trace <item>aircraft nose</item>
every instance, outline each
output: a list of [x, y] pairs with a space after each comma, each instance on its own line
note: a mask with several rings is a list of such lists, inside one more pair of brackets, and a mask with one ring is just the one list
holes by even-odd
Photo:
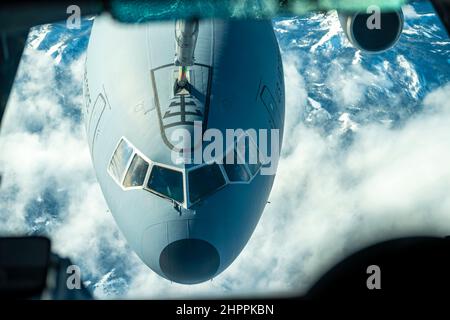
[[173, 242], [166, 246], [162, 251], [159, 258], [159, 262], [161, 270], [167, 278], [179, 283], [188, 284], [194, 284], [203, 282], [212, 278], [218, 270], [220, 263], [220, 259], [218, 251], [214, 246], [205, 240], [195, 239], [182, 239]]

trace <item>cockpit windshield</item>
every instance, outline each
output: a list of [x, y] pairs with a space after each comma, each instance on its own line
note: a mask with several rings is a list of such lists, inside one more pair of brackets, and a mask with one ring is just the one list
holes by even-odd
[[189, 172], [189, 199], [191, 203], [195, 203], [203, 197], [209, 194], [213, 193], [226, 184], [224, 177], [218, 164], [214, 163], [214, 164], [202, 166]]
[[109, 170], [111, 174], [116, 180], [119, 184], [122, 182], [122, 178], [125, 171], [130, 158], [133, 152], [133, 148], [123, 139], [122, 139], [116, 149], [112, 158], [109, 166]]
[[182, 204], [184, 199], [183, 184], [183, 176], [182, 172], [162, 167], [158, 165], [154, 165], [151, 172], [147, 185], [148, 189], [156, 193], [174, 200]]
[[[204, 198], [211, 195], [228, 184], [248, 184], [256, 175], [262, 165], [260, 160], [261, 156], [257, 146], [252, 138], [247, 135], [243, 135], [237, 139], [234, 147], [224, 157], [222, 163], [205, 164], [200, 166], [187, 169], [173, 167], [155, 162], [149, 159], [127, 140], [122, 137], [112, 157], [108, 169], [109, 173], [124, 190], [137, 189], [144, 189], [162, 197], [176, 202], [187, 208]], [[184, 191], [185, 185], [188, 192], [185, 199]]]
[[123, 182], [123, 185], [125, 188], [143, 186], [144, 182], [147, 172], [149, 165], [144, 159], [137, 154], [135, 154]]
[[238, 158], [237, 149], [233, 149], [232, 151], [233, 161], [232, 163], [227, 163], [229, 156], [230, 155], [226, 155], [223, 160], [223, 165], [226, 173], [230, 182], [246, 182], [250, 180], [250, 176], [248, 172], [246, 171], [245, 166], [244, 164], [239, 164], [238, 162]]

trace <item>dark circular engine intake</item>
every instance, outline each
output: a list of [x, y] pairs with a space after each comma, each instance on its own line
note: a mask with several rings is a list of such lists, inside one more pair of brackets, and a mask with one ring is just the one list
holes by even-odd
[[339, 17], [342, 28], [348, 39], [355, 48], [367, 52], [375, 53], [384, 51], [393, 47], [397, 42], [402, 32], [404, 23], [404, 18], [402, 10], [392, 11], [382, 11], [376, 8], [370, 8], [365, 12], [358, 12], [354, 13], [344, 12], [338, 12]]

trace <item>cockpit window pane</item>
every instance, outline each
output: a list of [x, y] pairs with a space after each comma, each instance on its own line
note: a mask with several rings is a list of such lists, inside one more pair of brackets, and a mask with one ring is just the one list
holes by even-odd
[[182, 203], [184, 198], [183, 185], [183, 175], [181, 172], [154, 165], [151, 172], [147, 186], [151, 190], [157, 193], [181, 203]]
[[149, 165], [148, 163], [137, 154], [135, 154], [126, 175], [123, 183], [124, 187], [133, 187], [142, 186], [144, 182], [145, 178]]
[[202, 166], [189, 172], [189, 197], [191, 204], [199, 200], [203, 197], [214, 192], [226, 184], [225, 180], [219, 166], [214, 163], [214, 164]]
[[124, 173], [129, 160], [133, 152], [133, 148], [123, 139], [122, 139], [117, 148], [112, 158], [109, 166], [109, 170], [112, 176], [120, 183], [122, 182], [121, 180]]
[[238, 149], [234, 148], [233, 153], [234, 159], [233, 164], [229, 163], [225, 163], [227, 162], [227, 156], [224, 157], [223, 164], [225, 170], [229, 180], [232, 182], [246, 182], [250, 180], [250, 177], [243, 164], [238, 164], [238, 158], [236, 150]]

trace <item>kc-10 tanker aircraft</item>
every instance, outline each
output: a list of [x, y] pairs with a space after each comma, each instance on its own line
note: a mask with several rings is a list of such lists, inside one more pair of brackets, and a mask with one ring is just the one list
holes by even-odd
[[[184, 20], [131, 25], [120, 24], [107, 15], [101, 15], [95, 18], [88, 48], [85, 68], [84, 91], [85, 102], [84, 113], [89, 146], [97, 178], [114, 219], [131, 247], [146, 265], [159, 275], [171, 281], [184, 284], [196, 284], [214, 278], [226, 269], [241, 252], [251, 236], [266, 205], [274, 180], [275, 174], [264, 175], [260, 172], [267, 165], [263, 153], [259, 152], [256, 163], [246, 161], [246, 152], [251, 146], [257, 150], [261, 143], [246, 133], [248, 129], [279, 130], [277, 147], [282, 146], [285, 110], [285, 95], [282, 59], [271, 22], [264, 20]], [[359, 49], [369, 53], [387, 50], [397, 42], [403, 27], [403, 15], [401, 11], [379, 12], [350, 13], [338, 12], [342, 26], [350, 42]], [[181, 129], [195, 136], [196, 131], [219, 130], [225, 137], [227, 129], [242, 129], [243, 133], [235, 138], [244, 142], [245, 148], [226, 148], [219, 158], [194, 164], [188, 161], [173, 161], [173, 154], [191, 155], [206, 146], [204, 141], [181, 140], [181, 145], [172, 139], [175, 131]], [[222, 161], [226, 157], [239, 161]]]

